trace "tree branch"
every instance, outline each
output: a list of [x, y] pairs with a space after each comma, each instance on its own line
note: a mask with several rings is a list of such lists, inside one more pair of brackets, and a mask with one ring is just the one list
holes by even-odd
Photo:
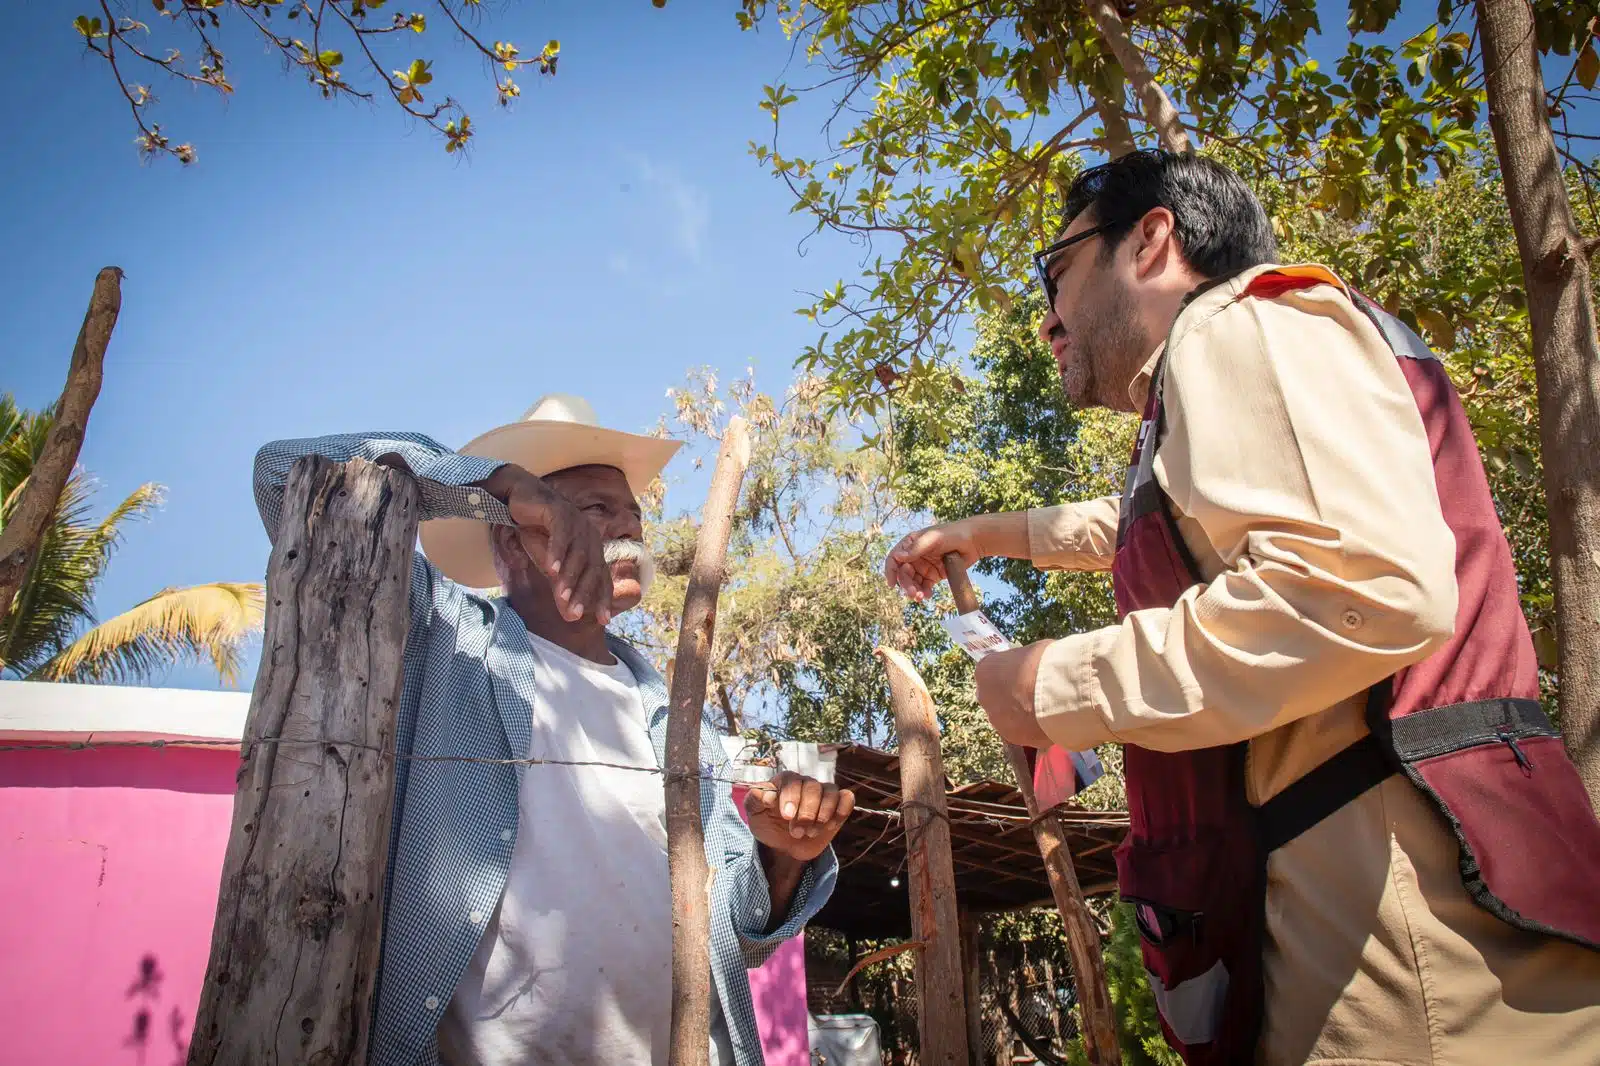
[[97, 274], [91, 300], [76, 342], [63, 392], [55, 408], [54, 422], [13, 513], [0, 531], [0, 619], [6, 615], [31, 566], [41, 539], [58, 508], [60, 497], [75, 465], [84, 439], [88, 418], [101, 386], [104, 356], [120, 310], [122, 269], [108, 266]]
[[1111, 0], [1091, 0], [1089, 11], [1102, 38], [1115, 57], [1139, 98], [1147, 121], [1153, 126], [1163, 147], [1174, 152], [1190, 152], [1194, 147], [1173, 104], [1163, 88], [1153, 77], [1142, 55], [1129, 36], [1127, 29]]

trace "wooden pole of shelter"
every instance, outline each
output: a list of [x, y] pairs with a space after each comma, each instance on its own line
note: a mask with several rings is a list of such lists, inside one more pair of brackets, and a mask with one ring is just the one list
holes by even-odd
[[[87, 421], [102, 385], [104, 357], [120, 311], [122, 270], [113, 266], [99, 270], [69, 365], [66, 382], [54, 409], [54, 420], [27, 481], [0, 533], [0, 620], [4, 619], [31, 569], [42, 538], [60, 504], [61, 495], [73, 471], [86, 434]], [[6, 664], [0, 649], [0, 668]]]
[[980, 931], [976, 916], [963, 907], [959, 913], [960, 934], [963, 966], [963, 978], [966, 995], [966, 1017], [970, 1063], [974, 1066], [990, 1066], [983, 1035], [983, 1020], [981, 1006]]
[[394, 787], [396, 717], [401, 688], [413, 549], [421, 500], [413, 478], [358, 459], [342, 464], [314, 455], [296, 462], [288, 479], [284, 513], [269, 563], [263, 654], [245, 727], [231, 832], [224, 862], [208, 966], [188, 1058], [189, 1066], [263, 1066], [280, 1063], [363, 1066], [367, 1061], [372, 1000], [378, 973], [384, 887]]
[[718, 597], [725, 575], [725, 561], [733, 516], [750, 456], [749, 428], [743, 418], [733, 417], [724, 433], [701, 521], [689, 577], [671, 683], [666, 749], [665, 799], [673, 918], [670, 1066], [703, 1066], [710, 1061], [710, 875], [706, 860], [701, 805], [702, 776], [700, 754], [701, 726]]
[[[1117, 1066], [1121, 1062], [1114, 1010], [1109, 996], [1098, 932], [1083, 897], [1061, 822], [1054, 813], [1040, 811], [1026, 748], [1006, 743], [1006, 754], [1032, 822], [1033, 834], [1041, 852], [1052, 894], [1065, 927], [1077, 994], [1083, 1020], [1082, 1031], [1086, 1055], [1092, 1066]], [[958, 612], [964, 614], [979, 610], [979, 601], [958, 553], [949, 553], [942, 559]]]
[[905, 833], [913, 942], [921, 944], [913, 962], [918, 998], [919, 1062], [931, 1066], [969, 1066], [961, 943], [944, 775], [934, 701], [912, 663], [897, 650], [880, 646], [875, 652], [885, 663], [896, 721], [901, 779], [903, 829]]

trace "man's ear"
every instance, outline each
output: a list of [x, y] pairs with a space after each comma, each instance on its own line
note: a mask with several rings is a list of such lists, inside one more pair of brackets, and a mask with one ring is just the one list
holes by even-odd
[[515, 526], [496, 524], [489, 527], [491, 548], [495, 561], [497, 571], [504, 573], [521, 573], [532, 566], [532, 561], [520, 541]]
[[1171, 211], [1164, 207], [1156, 207], [1145, 214], [1137, 228], [1137, 244], [1135, 254], [1135, 272], [1142, 277], [1161, 264], [1166, 257], [1180, 251], [1175, 244], [1176, 219]]

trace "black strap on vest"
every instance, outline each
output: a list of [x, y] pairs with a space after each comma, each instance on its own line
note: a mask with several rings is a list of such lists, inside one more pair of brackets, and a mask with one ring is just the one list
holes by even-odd
[[1258, 824], [1263, 850], [1269, 852], [1283, 846], [1390, 776], [1396, 769], [1378, 738], [1369, 734], [1322, 763], [1257, 809]]
[[1559, 736], [1536, 700], [1504, 698], [1480, 700], [1420, 710], [1394, 719], [1387, 718], [1388, 683], [1373, 689], [1368, 710], [1379, 730], [1355, 742], [1279, 793], [1256, 810], [1262, 848], [1269, 852], [1288, 843], [1401, 769], [1400, 763], [1418, 761], [1490, 742], [1506, 743], [1520, 763], [1526, 758], [1516, 741], [1537, 736]]

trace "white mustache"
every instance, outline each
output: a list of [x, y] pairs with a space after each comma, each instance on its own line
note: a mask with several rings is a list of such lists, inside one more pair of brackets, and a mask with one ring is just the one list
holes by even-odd
[[633, 561], [638, 569], [641, 594], [647, 593], [655, 575], [656, 568], [652, 553], [644, 542], [631, 539], [614, 539], [603, 542], [603, 561], [608, 565], [621, 561]]

